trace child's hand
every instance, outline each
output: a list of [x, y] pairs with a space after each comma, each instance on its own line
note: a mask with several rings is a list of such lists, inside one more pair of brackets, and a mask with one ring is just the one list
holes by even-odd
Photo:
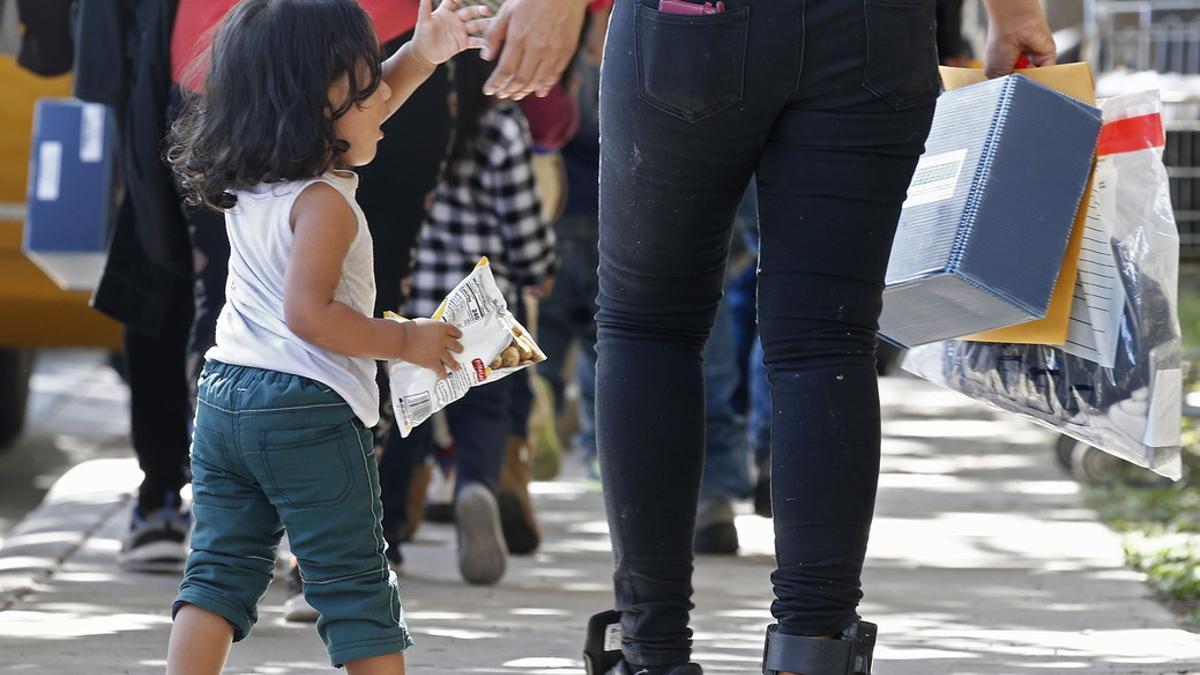
[[416, 319], [399, 324], [404, 330], [404, 341], [400, 359], [433, 370], [443, 379], [448, 378], [450, 370], [458, 370], [460, 366], [453, 356], [454, 353], [461, 353], [464, 349], [458, 340], [462, 335], [461, 331], [453, 325], [444, 322], [427, 319]]
[[488, 43], [482, 35], [489, 29], [492, 19], [486, 18], [491, 12], [489, 7], [481, 5], [459, 8], [460, 0], [442, 0], [436, 11], [432, 9], [432, 0], [420, 0], [418, 20], [412, 43], [417, 54], [433, 65], [441, 64], [466, 49], [480, 49]]

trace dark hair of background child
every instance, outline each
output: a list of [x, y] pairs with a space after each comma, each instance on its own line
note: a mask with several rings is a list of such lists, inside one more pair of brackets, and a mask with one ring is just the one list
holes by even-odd
[[452, 161], [469, 159], [473, 154], [478, 142], [482, 117], [491, 106], [495, 104], [495, 100], [483, 93], [483, 87], [495, 67], [495, 63], [482, 60], [476, 51], [466, 51], [453, 58], [454, 93], [457, 104], [455, 114], [456, 120], [450, 157]]

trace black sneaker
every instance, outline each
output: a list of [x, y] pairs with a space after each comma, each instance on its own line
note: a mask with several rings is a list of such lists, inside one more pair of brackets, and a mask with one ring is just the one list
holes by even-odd
[[698, 509], [694, 542], [694, 552], [698, 554], [735, 555], [739, 549], [739, 542], [734, 513], [731, 502], [723, 499], [702, 500]]
[[287, 587], [287, 599], [284, 606], [284, 621], [299, 623], [315, 623], [319, 617], [319, 613], [308, 602], [304, 595], [303, 584], [298, 565], [294, 561], [288, 574]]
[[161, 508], [145, 514], [136, 502], [132, 510], [129, 529], [123, 543], [118, 562], [122, 567], [131, 571], [173, 573], [182, 572], [189, 551], [188, 544], [192, 522], [190, 511], [181, 510], [179, 495], [170, 495]]
[[618, 666], [610, 671], [609, 675], [703, 675], [702, 669], [698, 664], [692, 663], [668, 666], [642, 666], [632, 665], [622, 660]]

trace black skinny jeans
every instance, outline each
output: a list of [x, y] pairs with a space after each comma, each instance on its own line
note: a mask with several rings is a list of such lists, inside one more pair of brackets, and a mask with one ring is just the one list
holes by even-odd
[[661, 665], [689, 660], [692, 539], [705, 436], [701, 354], [720, 299], [735, 212], [751, 175], [757, 175], [761, 241], [758, 312], [773, 401], [773, 501], [777, 559], [772, 610], [784, 633], [803, 635], [837, 634], [855, 620], [879, 468], [880, 423], [874, 347], [884, 274], [902, 201], [930, 125], [937, 85], [933, 0], [726, 0], [727, 12], [697, 18], [660, 14], [655, 0], [618, 0], [610, 27], [601, 86], [601, 218], [597, 404], [598, 441], [615, 556], [615, 593], [623, 618], [625, 656], [634, 664]]
[[190, 480], [189, 457], [191, 408], [184, 365], [193, 313], [190, 284], [184, 279], [172, 281], [169, 302], [158, 333], [152, 336], [128, 325], [124, 330], [124, 351], [130, 395], [131, 443], [144, 477], [138, 491], [138, 507], [144, 515], [163, 507], [169, 496], [178, 507], [180, 491]]

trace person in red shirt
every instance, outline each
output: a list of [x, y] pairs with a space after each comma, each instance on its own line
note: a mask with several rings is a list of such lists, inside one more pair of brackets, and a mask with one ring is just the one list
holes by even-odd
[[[193, 64], [204, 65], [202, 57], [209, 48], [215, 27], [238, 0], [179, 0], [171, 43], [172, 72], [175, 82], [184, 84], [186, 89], [197, 90], [201, 87], [204, 73], [204, 68], [193, 68]], [[360, 0], [360, 4], [366, 9], [374, 24], [381, 44], [386, 44], [410, 32], [416, 24], [418, 0]]]

